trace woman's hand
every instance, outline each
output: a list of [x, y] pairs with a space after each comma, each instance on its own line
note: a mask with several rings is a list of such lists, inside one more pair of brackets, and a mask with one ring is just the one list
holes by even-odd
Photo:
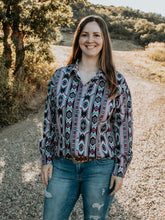
[[52, 177], [53, 165], [47, 164], [49, 165], [42, 165], [41, 170], [41, 175], [43, 183], [47, 186], [48, 184], [48, 180]]
[[123, 183], [123, 178], [117, 176], [113, 176], [112, 174], [110, 185], [110, 189], [112, 189], [114, 185], [114, 188], [112, 192], [109, 194], [111, 195], [115, 194], [121, 187]]

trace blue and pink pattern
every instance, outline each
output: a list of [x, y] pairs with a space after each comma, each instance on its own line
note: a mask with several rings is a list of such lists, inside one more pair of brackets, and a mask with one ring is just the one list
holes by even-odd
[[113, 175], [117, 176], [124, 177], [132, 158], [133, 125], [132, 110], [131, 94], [125, 79], [119, 72], [117, 72], [118, 90], [118, 95], [112, 100], [108, 97], [110, 92], [105, 75], [100, 68], [97, 74], [88, 82], [84, 86], [78, 74], [78, 64], [76, 63], [57, 69], [50, 81], [48, 87], [48, 93], [44, 116], [44, 125], [43, 138], [40, 142], [40, 151], [42, 155], [42, 164], [52, 164], [54, 158], [64, 157], [67, 156], [76, 157], [83, 156], [92, 158], [101, 157], [109, 157], [115, 161], [115, 167]]

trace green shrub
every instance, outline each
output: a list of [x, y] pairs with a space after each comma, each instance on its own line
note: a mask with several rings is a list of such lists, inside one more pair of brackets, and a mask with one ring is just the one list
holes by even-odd
[[[18, 119], [18, 115], [16, 111], [15, 113], [17, 103], [15, 99], [14, 98], [14, 89], [12, 84], [9, 80], [9, 72], [7, 68], [5, 66], [5, 61], [4, 57], [0, 57], [0, 125], [6, 125], [10, 124], [14, 122]], [[15, 85], [14, 86], [15, 88]]]
[[[37, 92], [39, 93], [43, 91], [46, 92], [48, 83], [52, 75], [55, 70], [55, 65], [51, 63], [52, 57], [50, 56], [46, 62], [46, 57], [42, 56], [42, 53], [40, 53], [41, 56], [39, 57], [37, 52], [32, 53], [31, 51], [26, 52], [25, 59], [25, 76], [24, 80], [20, 81], [16, 81], [12, 73], [12, 69], [8, 70], [5, 66], [5, 60], [1, 55], [0, 60], [0, 127], [7, 125], [12, 124], [16, 122], [24, 116], [26, 116], [30, 109], [28, 105], [34, 97]], [[33, 57], [36, 56], [36, 59]]]

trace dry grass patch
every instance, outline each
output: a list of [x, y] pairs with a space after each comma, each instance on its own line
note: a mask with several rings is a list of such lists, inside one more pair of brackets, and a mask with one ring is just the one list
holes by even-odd
[[[161, 49], [159, 48], [161, 47], [156, 47], [156, 43], [155, 45], [155, 48], [150, 46], [144, 50], [124, 51], [115, 51], [116, 54], [126, 61], [135, 68], [136, 74], [153, 82], [160, 83], [163, 85], [165, 84], [165, 62], [161, 60], [164, 59], [158, 55], [160, 54], [163, 56], [165, 56], [165, 49]], [[163, 50], [163, 54], [161, 51]]]
[[145, 48], [145, 52], [146, 51], [149, 58], [153, 60], [161, 62], [165, 62], [165, 43], [154, 42], [156, 43], [152, 43], [148, 44], [149, 45]]

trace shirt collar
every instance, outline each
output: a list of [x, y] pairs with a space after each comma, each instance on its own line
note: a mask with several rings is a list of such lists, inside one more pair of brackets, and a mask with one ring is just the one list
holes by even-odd
[[68, 74], [69, 72], [71, 76], [73, 73], [78, 74], [79, 69], [78, 68], [78, 59], [75, 63], [68, 65], [68, 70], [67, 68], [68, 72]]
[[106, 77], [105, 74], [102, 70], [100, 67], [96, 75], [99, 77], [101, 77], [105, 79], [106, 81]]
[[[68, 71], [70, 74], [71, 76], [74, 72], [76, 75], [80, 75], [78, 74], [79, 70], [78, 65], [78, 60], [76, 60], [76, 61], [74, 64], [70, 64], [68, 67]], [[106, 81], [106, 78], [105, 74], [100, 67], [98, 71], [96, 74], [96, 75], [99, 79], [101, 77], [105, 79]]]

